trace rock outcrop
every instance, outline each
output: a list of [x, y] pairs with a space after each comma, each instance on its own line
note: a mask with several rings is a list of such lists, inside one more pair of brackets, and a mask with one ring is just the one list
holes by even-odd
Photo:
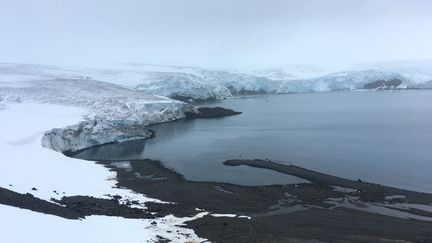
[[198, 112], [187, 112], [185, 113], [186, 117], [190, 119], [205, 118], [213, 118], [229, 116], [241, 114], [241, 112], [235, 111], [231, 109], [228, 109], [220, 107], [199, 107], [201, 108], [197, 108]]
[[364, 89], [395, 89], [397, 88], [403, 83], [402, 80], [394, 78], [395, 79], [385, 80], [378, 80], [373, 82], [367, 83], [364, 85]]

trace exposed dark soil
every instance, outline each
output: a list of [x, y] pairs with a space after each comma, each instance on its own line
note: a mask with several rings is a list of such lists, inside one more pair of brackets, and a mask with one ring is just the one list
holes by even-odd
[[80, 196], [64, 197], [59, 200], [52, 199], [52, 202], [46, 201], [36, 197], [29, 193], [22, 194], [0, 187], [0, 204], [3, 204], [30, 210], [37, 212], [53, 215], [69, 219], [81, 219], [86, 216], [95, 215], [118, 216], [126, 218], [154, 218], [158, 216], [166, 216], [158, 214], [153, 215], [144, 210], [130, 207], [129, 205], [121, 204], [117, 195], [110, 199], [102, 199], [86, 196]]
[[214, 118], [230, 116], [234, 115], [241, 114], [241, 112], [238, 112], [231, 109], [227, 109], [220, 107], [199, 107], [198, 109], [197, 107], [198, 113], [188, 112], [185, 113], [186, 117], [190, 119], [205, 118]]
[[76, 219], [83, 218], [85, 215], [63, 207], [54, 203], [43, 200], [35, 197], [29, 193], [23, 194], [19, 193], [0, 187], [0, 204], [4, 204], [7, 205], [31, 210], [37, 212], [54, 215], [69, 219]]
[[[328, 204], [325, 200], [331, 198], [343, 198], [347, 196], [358, 198], [359, 203], [382, 202], [386, 195], [403, 195], [407, 198], [397, 200], [401, 202], [432, 203], [432, 195], [383, 186], [365, 182], [345, 179], [320, 173], [295, 166], [282, 165], [274, 162], [262, 160], [233, 160], [225, 162], [226, 165], [246, 165], [265, 169], [269, 169], [303, 178], [312, 183], [290, 185], [246, 186], [209, 182], [194, 182], [186, 180], [179, 174], [162, 166], [160, 162], [150, 160], [130, 161], [132, 170], [118, 169], [110, 165], [109, 161], [100, 162], [118, 173], [119, 186], [129, 188], [140, 193], [163, 200], [174, 202], [177, 204], [147, 204], [150, 210], [163, 214], [172, 213], [177, 216], [190, 216], [197, 213], [196, 207], [212, 213], [232, 213], [251, 216], [250, 220], [245, 218], [215, 217], [209, 215], [187, 223], [187, 227], [193, 228], [198, 235], [216, 242], [376, 242], [397, 242], [401, 240], [412, 242], [432, 242], [432, 222], [392, 217]], [[351, 192], [342, 192], [335, 190], [333, 186], [348, 188]], [[290, 211], [289, 209], [299, 205], [305, 206], [299, 210]], [[422, 211], [417, 214], [428, 216], [427, 212]], [[408, 210], [407, 212], [416, 214], [416, 210]]]
[[[0, 203], [72, 219], [79, 219], [89, 215], [100, 215], [119, 216], [129, 218], [146, 218], [159, 217], [171, 214], [182, 217], [195, 215], [202, 210], [212, 213], [231, 213], [250, 216], [250, 219], [241, 217], [216, 217], [210, 215], [188, 222], [186, 227], [191, 228], [200, 236], [215, 242], [432, 242], [432, 222], [427, 221], [392, 217], [332, 204], [327, 200], [333, 198], [342, 199], [351, 198], [359, 204], [382, 203], [386, 195], [401, 195], [406, 197], [397, 199], [397, 203], [422, 203], [427, 204], [432, 202], [432, 195], [378, 185], [361, 181], [345, 179], [290, 165], [285, 165], [265, 160], [230, 160], [223, 163], [230, 166], [237, 166], [241, 165], [273, 170], [305, 179], [311, 182], [291, 185], [245, 186], [212, 182], [195, 182], [186, 180], [183, 176], [163, 166], [160, 162], [151, 160], [130, 161], [131, 168], [118, 168], [111, 165], [112, 161], [98, 162], [117, 172], [118, 186], [128, 188], [151, 197], [174, 203], [172, 204], [146, 203], [147, 210], [129, 207], [139, 202], [121, 200], [120, 196], [114, 196], [110, 199], [101, 199], [85, 196], [64, 197], [60, 200], [53, 200], [57, 203], [44, 201], [27, 194], [20, 194], [0, 187]], [[430, 211], [404, 209], [400, 212], [429, 217]], [[349, 189], [348, 191], [335, 190], [334, 186]], [[392, 208], [392, 203], [386, 203], [385, 207]]]
[[119, 198], [114, 197], [111, 199], [104, 199], [86, 196], [73, 196], [69, 197], [64, 197], [59, 200], [52, 200], [62, 205], [66, 208], [70, 210], [81, 214], [85, 216], [92, 215], [118, 216], [126, 218], [154, 218], [161, 215], [153, 215], [145, 210], [138, 208], [130, 207], [130, 205], [134, 203], [130, 202], [125, 204], [121, 204], [118, 199]]
[[245, 165], [258, 168], [268, 169], [295, 176], [305, 179], [317, 185], [330, 185], [348, 188], [357, 190], [353, 195], [359, 196], [362, 201], [369, 202], [384, 201], [385, 196], [396, 195], [402, 195], [406, 197], [400, 202], [429, 204], [432, 203], [432, 195], [430, 194], [384, 186], [379, 184], [370, 183], [360, 180], [351, 180], [325, 174], [293, 165], [286, 165], [267, 160], [249, 160], [229, 160], [224, 162], [225, 165], [236, 166]]
[[[118, 186], [128, 188], [151, 197], [166, 201], [177, 202], [175, 213], [178, 216], [191, 216], [197, 213], [195, 208], [200, 208], [211, 212], [224, 213], [242, 213], [251, 212], [255, 213], [267, 211], [269, 206], [273, 204], [279, 199], [284, 197], [285, 190], [283, 190], [284, 186], [279, 185], [250, 187], [212, 182], [193, 182], [185, 180], [182, 175], [175, 172], [164, 167], [160, 162], [151, 160], [141, 160], [137, 161], [130, 161], [132, 167], [132, 171], [119, 169], [110, 165], [111, 161], [98, 162], [117, 172]], [[162, 210], [165, 205], [157, 205]], [[231, 192], [229, 193], [224, 192], [220, 189]]]
[[315, 208], [284, 214], [260, 217], [254, 217], [250, 219], [240, 218], [218, 217], [207, 216], [187, 223], [188, 227], [192, 227], [197, 234], [203, 237], [206, 237], [214, 242], [332, 242], [395, 242], [431, 242], [432, 238], [432, 233], [431, 224], [421, 221], [417, 221], [394, 218], [386, 216], [347, 209], [341, 210], [331, 210]]

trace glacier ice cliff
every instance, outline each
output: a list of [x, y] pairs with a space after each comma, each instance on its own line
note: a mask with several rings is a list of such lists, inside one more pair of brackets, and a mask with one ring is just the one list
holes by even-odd
[[186, 103], [160, 96], [148, 95], [140, 91], [105, 82], [83, 79], [53, 79], [51, 80], [38, 80], [32, 81], [24, 87], [0, 87], [1, 102], [3, 106], [8, 102], [35, 102], [84, 107], [88, 109], [88, 113], [81, 123], [62, 128], [56, 128], [45, 133], [42, 140], [42, 146], [61, 152], [71, 152], [103, 144], [138, 139], [145, 139], [152, 135], [147, 126], [151, 124], [171, 121], [184, 118], [186, 112], [198, 112], [194, 107]]
[[110, 123], [107, 123], [101, 120], [82, 121], [79, 124], [73, 125], [63, 128], [52, 129], [51, 131], [45, 133], [42, 139], [42, 146], [57, 151], [65, 153], [74, 152], [88, 148], [104, 144], [128, 141], [130, 140], [145, 139], [153, 136], [152, 131], [143, 126], [137, 125], [114, 125]]

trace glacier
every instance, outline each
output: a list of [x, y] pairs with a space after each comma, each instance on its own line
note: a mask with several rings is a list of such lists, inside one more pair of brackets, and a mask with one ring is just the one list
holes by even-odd
[[[56, 80], [79, 80], [83, 82], [97, 81], [117, 85], [130, 90], [139, 90], [141, 95], [165, 96], [188, 102], [195, 101], [222, 99], [236, 95], [253, 94], [321, 92], [364, 89], [366, 84], [378, 81], [385, 81], [397, 79], [401, 81], [401, 85], [391, 88], [400, 89], [415, 89], [432, 88], [432, 62], [424, 61], [422, 62], [405, 62], [385, 64], [368, 64], [331, 69], [305, 65], [296, 65], [278, 68], [255, 70], [212, 70], [199, 67], [139, 64], [90, 64], [84, 67], [74, 66], [59, 67], [44, 65], [12, 64], [0, 64], [0, 87], [4, 88], [20, 86], [24, 88], [37, 81]], [[13, 81], [21, 78], [20, 82]]]
[[50, 80], [31, 80], [24, 86], [10, 87], [0, 87], [0, 103], [3, 107], [8, 103], [42, 103], [82, 107], [88, 110], [84, 120], [77, 124], [72, 124], [63, 128], [56, 128], [45, 133], [42, 140], [42, 146], [61, 152], [75, 151], [98, 145], [115, 142], [119, 142], [136, 139], [145, 139], [153, 134], [145, 127], [151, 124], [171, 121], [184, 118], [186, 112], [197, 112], [194, 107], [186, 103], [160, 96], [148, 95], [138, 90], [131, 89], [114, 84], [99, 81], [78, 79], [54, 79]]

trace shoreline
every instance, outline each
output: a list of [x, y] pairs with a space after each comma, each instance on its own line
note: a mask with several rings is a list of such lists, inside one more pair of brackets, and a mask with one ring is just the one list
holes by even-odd
[[[298, 242], [307, 242], [313, 240], [336, 242], [395, 242], [399, 240], [426, 242], [432, 240], [430, 233], [432, 226], [432, 194], [403, 190], [371, 183], [354, 181], [325, 174], [296, 166], [294, 171], [281, 171], [284, 173], [310, 180], [312, 183], [260, 186], [243, 186], [224, 183], [188, 181], [182, 175], [163, 166], [161, 162], [150, 160], [132, 160], [129, 167], [118, 168], [109, 161], [99, 161], [106, 167], [117, 172], [118, 186], [128, 188], [140, 193], [167, 201], [176, 202], [175, 206], [169, 205], [154, 204], [150, 207], [152, 210], [164, 212], [169, 211], [175, 215], [181, 217], [193, 215], [196, 208], [209, 212], [209, 215], [186, 223], [200, 236], [218, 242], [276, 242], [294, 238]], [[263, 169], [275, 169], [275, 164], [291, 170], [292, 167], [268, 161], [256, 160], [260, 162]], [[409, 205], [420, 205], [425, 205], [426, 209], [410, 208]], [[215, 217], [211, 214], [223, 214], [232, 216]], [[346, 187], [348, 181], [354, 188]], [[251, 162], [245, 159], [244, 164]], [[395, 224], [395, 228], [387, 227]]]
[[[201, 217], [188, 221], [184, 227], [194, 230], [197, 235], [218, 242], [276, 242], [280, 241], [297, 242], [394, 242], [402, 240], [409, 241], [426, 242], [432, 239], [430, 232], [432, 225], [432, 212], [417, 208], [404, 208], [399, 205], [417, 205], [421, 203], [432, 209], [432, 194], [421, 193], [393, 188], [370, 183], [349, 180], [290, 165], [286, 165], [264, 160], [233, 160], [224, 162], [227, 166], [242, 165], [274, 170], [307, 179], [312, 183], [260, 186], [243, 186], [225, 183], [188, 181], [180, 174], [163, 166], [161, 162], [150, 160], [132, 160], [127, 163], [123, 161], [121, 166], [116, 161], [99, 161], [98, 163], [117, 173], [117, 187], [131, 189], [137, 193], [171, 203], [146, 202], [143, 208], [134, 208], [135, 201], [120, 203], [118, 195], [111, 195], [111, 199], [103, 199], [84, 196], [65, 197], [54, 202], [42, 201], [50, 205], [45, 213], [55, 214], [59, 207], [69, 212], [75, 212], [82, 216], [95, 215], [105, 215], [138, 218], [156, 218], [171, 215], [184, 218], [191, 217], [207, 212]], [[34, 205], [33, 200], [41, 200], [25, 194], [27, 205]], [[16, 195], [4, 196], [5, 189], [0, 189], [0, 198], [14, 199]], [[382, 210], [382, 212], [367, 211], [369, 208]], [[18, 196], [17, 201], [22, 200], [23, 194]], [[392, 198], [388, 195], [400, 195]], [[397, 213], [393, 215], [388, 212]]]

